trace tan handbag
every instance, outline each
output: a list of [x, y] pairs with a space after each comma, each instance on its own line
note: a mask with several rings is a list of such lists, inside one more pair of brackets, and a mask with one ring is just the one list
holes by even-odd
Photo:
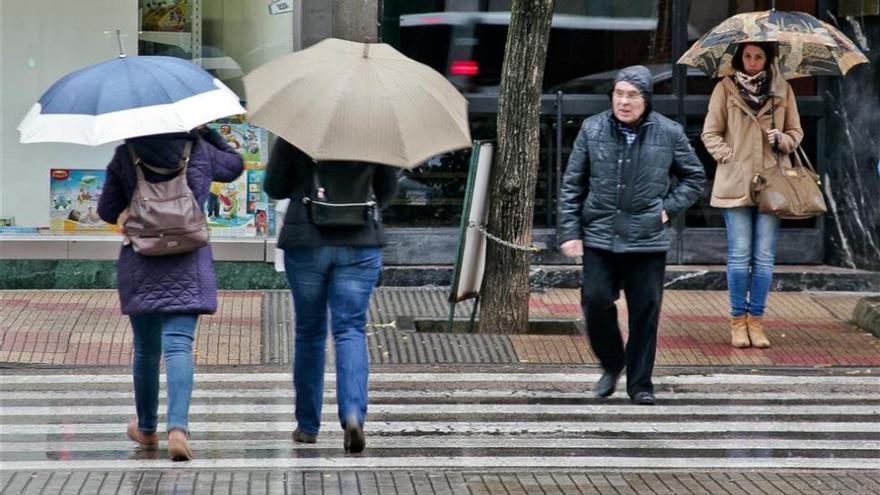
[[816, 172], [803, 149], [799, 145], [790, 156], [792, 167], [786, 167], [782, 165], [782, 161], [778, 160], [776, 166], [768, 167], [756, 173], [751, 182], [751, 198], [761, 213], [772, 214], [783, 219], [806, 219], [825, 213], [827, 209], [822, 193], [819, 187], [820, 181]]

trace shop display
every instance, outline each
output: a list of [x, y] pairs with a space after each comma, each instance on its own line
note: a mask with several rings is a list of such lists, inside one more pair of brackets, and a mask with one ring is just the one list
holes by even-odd
[[142, 0], [140, 5], [141, 11], [142, 30], [147, 31], [174, 32], [183, 32], [189, 30], [188, 21], [190, 7], [188, 0]]
[[214, 123], [208, 124], [208, 127], [215, 129], [220, 135], [224, 137], [229, 145], [241, 154], [246, 163], [250, 162], [265, 163], [265, 156], [267, 152], [267, 141], [268, 139], [266, 130], [248, 123], [226, 123], [225, 121], [220, 123]]
[[269, 204], [268, 197], [263, 190], [268, 137], [266, 130], [248, 123], [242, 122], [238, 119], [223, 119], [225, 120], [207, 125], [218, 131], [227, 141], [230, 146], [241, 154], [245, 163], [245, 170], [236, 181], [228, 183], [212, 183], [206, 211], [212, 235], [218, 237], [266, 237], [269, 233]]
[[54, 233], [115, 232], [117, 227], [101, 220], [97, 213], [98, 200], [102, 191], [106, 176], [106, 170], [62, 169], [50, 169], [50, 231]]

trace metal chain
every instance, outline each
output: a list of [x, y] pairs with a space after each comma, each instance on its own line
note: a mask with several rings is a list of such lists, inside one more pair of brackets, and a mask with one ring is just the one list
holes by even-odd
[[515, 250], [537, 253], [543, 249], [533, 244], [526, 246], [513, 243], [502, 239], [493, 235], [486, 230], [485, 226], [481, 226], [472, 221], [468, 221], [468, 227], [476, 230], [485, 235], [489, 239], [499, 244]]

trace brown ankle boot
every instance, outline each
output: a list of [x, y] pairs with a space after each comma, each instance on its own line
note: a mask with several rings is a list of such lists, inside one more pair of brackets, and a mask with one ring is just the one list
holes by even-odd
[[168, 432], [168, 450], [169, 458], [173, 461], [187, 461], [193, 459], [193, 453], [189, 445], [187, 433], [179, 429], [174, 429]]
[[764, 332], [762, 321], [762, 317], [758, 317], [749, 315], [747, 323], [749, 338], [753, 347], [760, 348], [766, 348], [770, 347], [770, 343]]
[[150, 433], [143, 433], [138, 428], [138, 420], [135, 418], [130, 421], [127, 428], [127, 436], [133, 441], [139, 444], [140, 447], [145, 450], [154, 450], [158, 448], [159, 440], [158, 434], [154, 432]]
[[740, 348], [747, 348], [751, 345], [747, 323], [747, 315], [742, 315], [744, 316], [732, 317], [730, 321], [731, 333], [731, 342], [733, 347]]

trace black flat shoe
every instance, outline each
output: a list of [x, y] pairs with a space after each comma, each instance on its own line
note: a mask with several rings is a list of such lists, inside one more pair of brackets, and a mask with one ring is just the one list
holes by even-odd
[[656, 401], [653, 392], [642, 391], [635, 394], [631, 399], [634, 404], [641, 405], [654, 405]]
[[312, 444], [316, 443], [317, 438], [317, 434], [312, 434], [304, 432], [297, 427], [292, 433], [292, 438], [295, 442], [302, 443], [307, 443]]
[[350, 453], [359, 453], [363, 451], [365, 447], [365, 437], [362, 425], [361, 425], [356, 422], [347, 422], [344, 432], [344, 451]]
[[595, 397], [600, 398], [606, 398], [611, 396], [615, 392], [617, 383], [620, 376], [620, 372], [616, 373], [605, 371], [600, 378], [596, 385], [594, 393]]

